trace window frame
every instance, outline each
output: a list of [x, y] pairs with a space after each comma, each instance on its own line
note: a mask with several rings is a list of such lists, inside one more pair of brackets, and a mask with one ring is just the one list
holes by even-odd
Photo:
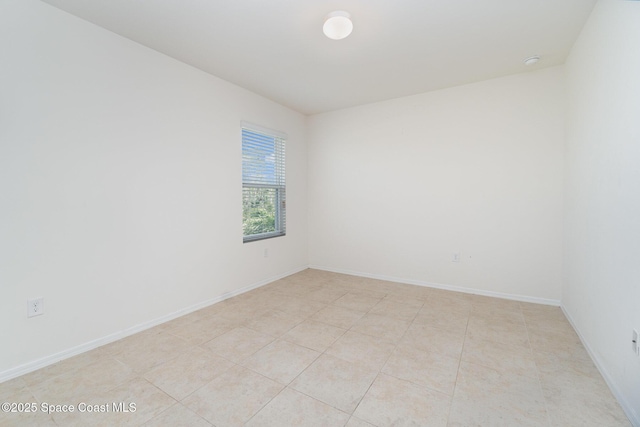
[[[278, 237], [286, 236], [286, 150], [287, 134], [243, 121], [241, 125], [242, 159], [242, 187], [243, 193], [242, 197], [243, 205], [243, 243], [245, 243]], [[244, 208], [245, 196], [244, 192], [246, 188], [261, 189], [267, 188], [275, 190], [275, 218], [274, 231], [245, 235], [244, 224]], [[267, 139], [273, 139], [275, 160], [274, 171], [274, 182], [266, 182], [259, 178], [247, 181], [245, 167], [245, 131], [258, 135]]]

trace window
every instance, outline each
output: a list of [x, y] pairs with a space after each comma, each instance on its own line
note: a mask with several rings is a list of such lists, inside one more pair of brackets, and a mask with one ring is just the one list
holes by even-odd
[[285, 235], [286, 224], [285, 153], [285, 147], [286, 135], [242, 123], [242, 165], [243, 187], [243, 241], [247, 242]]

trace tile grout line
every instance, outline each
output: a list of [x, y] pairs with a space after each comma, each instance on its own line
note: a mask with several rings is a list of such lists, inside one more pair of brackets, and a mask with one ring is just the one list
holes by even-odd
[[525, 325], [529, 347], [536, 370], [536, 377], [539, 390], [543, 400], [546, 414], [547, 422], [548, 426], [552, 426], [552, 420], [551, 413], [549, 410], [549, 406], [543, 388], [541, 375], [536, 358], [534, 357], [533, 348], [531, 341], [530, 333], [529, 329], [529, 325], [523, 311], [523, 317]]
[[472, 308], [470, 307], [467, 317], [463, 338], [463, 344], [460, 353], [458, 363], [458, 367], [454, 384], [454, 388], [451, 395], [449, 405], [449, 410], [447, 414], [447, 426], [450, 420], [453, 407], [454, 398], [458, 387], [458, 382], [460, 374], [460, 371], [462, 363], [462, 359], [464, 352], [465, 347], [467, 340], [467, 334], [469, 326], [470, 317]]

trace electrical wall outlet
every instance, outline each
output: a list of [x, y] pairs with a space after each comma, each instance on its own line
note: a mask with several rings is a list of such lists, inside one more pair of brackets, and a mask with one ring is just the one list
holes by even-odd
[[34, 299], [29, 299], [27, 305], [27, 317], [32, 317], [42, 315], [44, 312], [44, 299], [42, 297]]
[[454, 252], [452, 256], [452, 262], [460, 262], [460, 253], [458, 252]]
[[638, 331], [634, 329], [632, 332], [632, 349], [637, 356], [640, 356], [640, 344], [639, 339], [640, 337]]

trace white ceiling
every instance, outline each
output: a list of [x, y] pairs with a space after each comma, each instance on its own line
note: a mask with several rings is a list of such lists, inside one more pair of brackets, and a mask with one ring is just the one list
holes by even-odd
[[[562, 64], [597, 0], [42, 0], [48, 3], [107, 29], [305, 114], [312, 114], [444, 88], [549, 66]], [[334, 42], [322, 34], [324, 17], [333, 10], [347, 10], [352, 16], [355, 31], [346, 39]], [[543, 59], [533, 67], [526, 67], [522, 61], [535, 53]]]

